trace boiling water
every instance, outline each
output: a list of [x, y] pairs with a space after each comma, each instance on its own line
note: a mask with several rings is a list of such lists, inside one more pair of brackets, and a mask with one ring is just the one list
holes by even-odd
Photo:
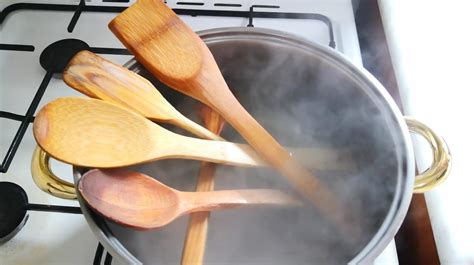
[[[377, 231], [385, 218], [393, 201], [399, 173], [400, 155], [396, 150], [401, 141], [393, 125], [393, 118], [383, 101], [378, 103], [374, 96], [362, 89], [354, 77], [323, 56], [305, 51], [295, 46], [290, 47], [259, 40], [231, 40], [209, 44], [230, 87], [241, 103], [279, 142], [286, 146], [324, 148], [336, 153], [343, 152], [351, 154], [341, 159], [335, 159], [314, 172], [337, 196], [351, 214], [352, 234], [345, 234], [311, 207], [287, 209], [261, 207], [218, 211], [211, 214], [205, 259], [205, 264], [341, 264], [349, 261], [362, 250]], [[112, 223], [108, 223], [113, 232], [129, 251], [146, 264], [179, 264], [187, 225], [187, 217], [182, 217], [162, 229], [151, 231], [135, 231]], [[215, 178], [215, 190], [247, 188], [275, 188], [294, 194], [293, 190], [283, 177], [271, 169], [247, 169], [219, 165]], [[156, 162], [133, 168], [158, 179], [165, 184], [182, 191], [194, 191], [200, 163], [195, 161], [170, 160]], [[162, 94], [181, 112], [196, 121], [202, 123], [195, 114], [199, 103], [154, 81]], [[230, 126], [226, 125], [222, 135], [228, 140], [245, 142]], [[171, 126], [166, 126], [170, 129], [183, 134], [187, 133]], [[143, 76], [151, 77], [142, 70]], [[352, 167], [341, 166], [350, 163]]]

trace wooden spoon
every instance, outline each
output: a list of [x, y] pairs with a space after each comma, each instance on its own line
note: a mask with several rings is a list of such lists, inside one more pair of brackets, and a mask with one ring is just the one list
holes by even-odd
[[70, 61], [63, 74], [63, 79], [69, 86], [82, 93], [90, 97], [100, 99], [126, 107], [139, 113], [153, 121], [169, 123], [182, 128], [202, 138], [214, 140], [224, 140], [200, 125], [187, 118], [174, 108], [148, 80], [135, 73], [123, 67], [113, 63], [89, 51], [84, 50], [76, 54]]
[[335, 196], [306, 169], [294, 160], [289, 152], [282, 147], [243, 107], [230, 91], [211, 53], [205, 44], [166, 4], [158, 0], [139, 0], [128, 8], [109, 23], [109, 28], [143, 65], [161, 81], [169, 86], [206, 104], [215, 110], [240, 133], [259, 154], [283, 175], [287, 177], [289, 183], [322, 211], [338, 223], [342, 223], [343, 215], [343, 210]]
[[[120, 167], [171, 158], [195, 159], [210, 162], [243, 166], [268, 166], [250, 146], [223, 141], [206, 140], [183, 136], [169, 131], [134, 112], [111, 103], [100, 100], [87, 98], [66, 97], [57, 99], [44, 106], [36, 116], [33, 127], [34, 136], [41, 148], [55, 158], [67, 163], [80, 166], [98, 168], [105, 168]], [[299, 148], [295, 152], [295, 156], [299, 156]], [[303, 148], [302, 155], [308, 155]], [[317, 166], [313, 159], [312, 165]]]
[[[210, 212], [199, 212], [190, 214], [187, 231], [182, 253], [181, 264], [184, 265], [201, 265], [203, 262], [207, 237], [208, 225], [208, 221], [210, 216]], [[212, 163], [202, 162], [196, 187], [196, 191], [203, 192], [212, 191], [214, 188], [214, 176], [217, 164]], [[218, 135], [222, 131], [225, 121], [214, 111], [205, 105], [202, 105], [199, 113], [203, 120], [206, 128]]]
[[83, 175], [78, 183], [78, 189], [87, 204], [97, 212], [112, 221], [137, 229], [143, 230], [159, 228], [168, 224], [180, 216], [188, 213], [232, 208], [242, 206], [268, 205], [283, 206], [302, 206], [300, 201], [278, 190], [264, 189], [234, 190], [227, 190], [207, 192], [181, 192], [169, 187], [150, 177], [141, 173], [118, 169], [102, 170], [94, 169]]

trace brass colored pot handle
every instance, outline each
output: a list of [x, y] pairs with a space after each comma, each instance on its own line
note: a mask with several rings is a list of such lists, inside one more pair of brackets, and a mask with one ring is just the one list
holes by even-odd
[[31, 164], [31, 171], [32, 177], [35, 183], [39, 188], [45, 192], [57, 197], [65, 199], [69, 199], [73, 200], [77, 198], [76, 192], [73, 183], [63, 180], [56, 176], [52, 171], [50, 165], [50, 159], [49, 155], [45, 152], [37, 145], [33, 153]]
[[433, 153], [433, 161], [430, 167], [425, 171], [415, 177], [414, 193], [422, 193], [432, 189], [444, 181], [447, 177], [450, 171], [452, 163], [451, 155], [448, 147], [445, 141], [426, 125], [415, 119], [410, 117], [404, 117], [410, 131], [419, 135], [426, 139], [430, 145]]

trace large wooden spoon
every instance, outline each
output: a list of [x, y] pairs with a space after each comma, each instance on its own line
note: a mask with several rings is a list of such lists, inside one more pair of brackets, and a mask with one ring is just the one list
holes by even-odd
[[205, 44], [175, 13], [160, 0], [139, 0], [110, 22], [109, 27], [119, 39], [149, 71], [165, 84], [206, 104], [215, 110], [240, 133], [259, 154], [288, 179], [289, 183], [322, 211], [341, 224], [343, 217], [343, 211], [337, 199], [324, 185], [306, 169], [294, 160], [289, 152], [282, 147], [242, 106], [230, 91], [211, 53]]
[[126, 107], [139, 113], [151, 120], [161, 122], [172, 124], [182, 128], [202, 138], [214, 140], [224, 140], [200, 125], [187, 118], [174, 108], [148, 80], [122, 66], [113, 63], [89, 51], [84, 50], [76, 54], [70, 61], [63, 74], [63, 79], [69, 86], [82, 93], [90, 97], [100, 99]]
[[207, 192], [181, 192], [169, 187], [146, 175], [136, 172], [119, 169], [100, 170], [94, 169], [83, 175], [78, 183], [78, 189], [82, 196], [90, 207], [103, 216], [116, 222], [133, 228], [143, 230], [159, 228], [168, 224], [180, 216], [188, 213], [233, 208], [241, 206], [271, 205], [280, 206], [302, 206], [301, 202], [294, 198], [278, 190], [264, 189], [240, 190], [227, 190]]
[[[175, 158], [193, 159], [216, 163], [244, 166], [268, 166], [250, 146], [223, 141], [206, 140], [184, 136], [171, 132], [130, 110], [123, 108], [118, 105], [95, 99], [88, 98], [66, 97], [57, 99], [44, 106], [36, 116], [33, 127], [34, 136], [41, 148], [55, 158], [67, 163], [80, 166], [98, 168], [106, 168], [119, 167], [149, 162], [162, 159]], [[294, 156], [306, 156], [311, 153], [312, 149], [297, 149]], [[315, 167], [319, 165], [311, 159], [304, 159]], [[315, 156], [316, 160], [322, 157]]]

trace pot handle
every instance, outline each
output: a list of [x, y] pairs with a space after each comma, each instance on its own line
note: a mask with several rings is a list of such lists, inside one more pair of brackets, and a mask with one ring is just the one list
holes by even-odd
[[74, 200], [77, 199], [75, 188], [73, 183], [63, 180], [56, 176], [52, 171], [50, 167], [50, 159], [49, 155], [45, 152], [37, 145], [32, 156], [31, 167], [31, 171], [32, 177], [35, 183], [40, 189], [49, 194], [59, 198]]
[[442, 183], [448, 176], [451, 168], [452, 162], [450, 151], [444, 139], [437, 135], [431, 128], [414, 118], [405, 116], [405, 120], [410, 132], [420, 135], [430, 144], [433, 154], [433, 161], [430, 167], [422, 173], [415, 177], [414, 193], [422, 193], [430, 190]]

